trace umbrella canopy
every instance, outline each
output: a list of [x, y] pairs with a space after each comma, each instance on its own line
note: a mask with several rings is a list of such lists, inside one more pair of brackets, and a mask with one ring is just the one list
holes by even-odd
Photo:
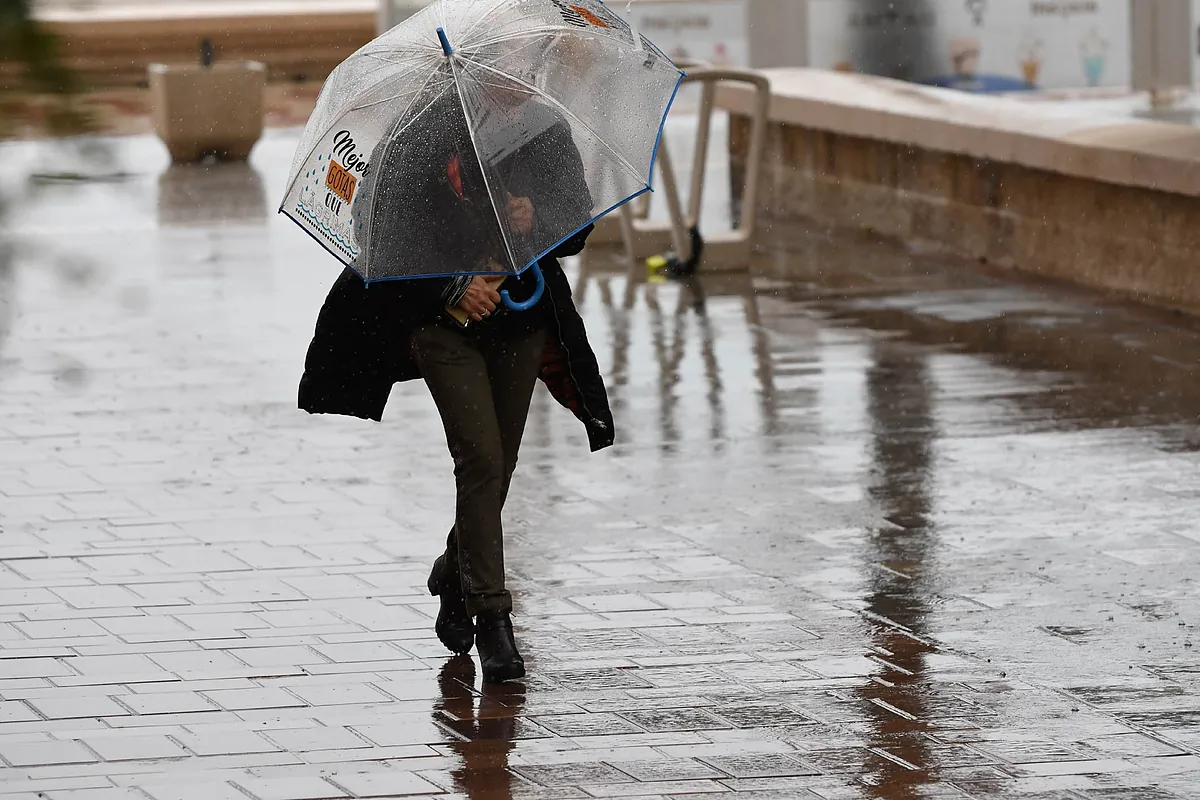
[[661, 51], [598, 0], [439, 0], [357, 51], [330, 74], [302, 136], [280, 210], [366, 281], [464, 274], [517, 274], [599, 217], [650, 188], [658, 139], [683, 73]]

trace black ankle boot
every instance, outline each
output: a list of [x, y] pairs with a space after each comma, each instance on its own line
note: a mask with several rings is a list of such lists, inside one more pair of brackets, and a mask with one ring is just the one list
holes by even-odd
[[467, 611], [459, 577], [456, 571], [450, 571], [444, 554], [435, 561], [428, 580], [428, 588], [432, 596], [440, 596], [440, 608], [435, 624], [435, 631], [440, 641], [452, 652], [459, 654], [469, 653], [475, 636], [472, 621]]
[[504, 611], [478, 614], [475, 624], [475, 645], [480, 660], [484, 683], [499, 683], [524, 677], [526, 673], [524, 661], [516, 647], [510, 615]]

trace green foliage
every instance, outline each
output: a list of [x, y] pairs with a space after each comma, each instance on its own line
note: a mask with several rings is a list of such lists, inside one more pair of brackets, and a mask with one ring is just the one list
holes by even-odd
[[0, 0], [0, 135], [10, 134], [21, 118], [32, 108], [40, 108], [44, 126], [53, 134], [77, 133], [87, 128], [87, 119], [80, 111], [76, 102], [78, 87], [73, 73], [62, 62], [56, 37], [44, 29], [34, 17], [31, 0]]

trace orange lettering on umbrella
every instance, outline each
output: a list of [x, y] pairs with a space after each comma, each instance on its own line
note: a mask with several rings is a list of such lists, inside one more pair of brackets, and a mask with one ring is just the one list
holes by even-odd
[[346, 202], [350, 203], [358, 180], [337, 162], [330, 160], [325, 182], [327, 187]]
[[608, 24], [585, 7], [577, 5], [571, 5], [570, 8], [586, 20], [586, 21], [594, 26], [606, 29], [610, 29], [610, 25]]

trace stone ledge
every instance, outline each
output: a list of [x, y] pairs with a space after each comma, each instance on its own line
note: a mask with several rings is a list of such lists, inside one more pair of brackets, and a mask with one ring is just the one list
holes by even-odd
[[[1145, 120], [1098, 120], [1060, 109], [1007, 98], [979, 96], [881, 78], [808, 69], [764, 69], [772, 85], [771, 121], [778, 123], [1021, 166], [1092, 180], [1200, 197], [1200, 129]], [[737, 85], [721, 86], [717, 96], [718, 106], [739, 114], [749, 114], [754, 93]]]
[[[1067, 281], [1165, 308], [1200, 313], [1200, 280], [1196, 280], [1195, 254], [1200, 251], [1200, 130], [1151, 121], [1097, 121], [1010, 99], [979, 97], [878, 79], [802, 70], [767, 70], [775, 88], [757, 214], [766, 221], [813, 221], [827, 226], [855, 228], [1059, 281]], [[749, 92], [723, 87], [718, 102], [731, 111], [730, 146], [734, 190], [745, 173], [750, 134]]]

